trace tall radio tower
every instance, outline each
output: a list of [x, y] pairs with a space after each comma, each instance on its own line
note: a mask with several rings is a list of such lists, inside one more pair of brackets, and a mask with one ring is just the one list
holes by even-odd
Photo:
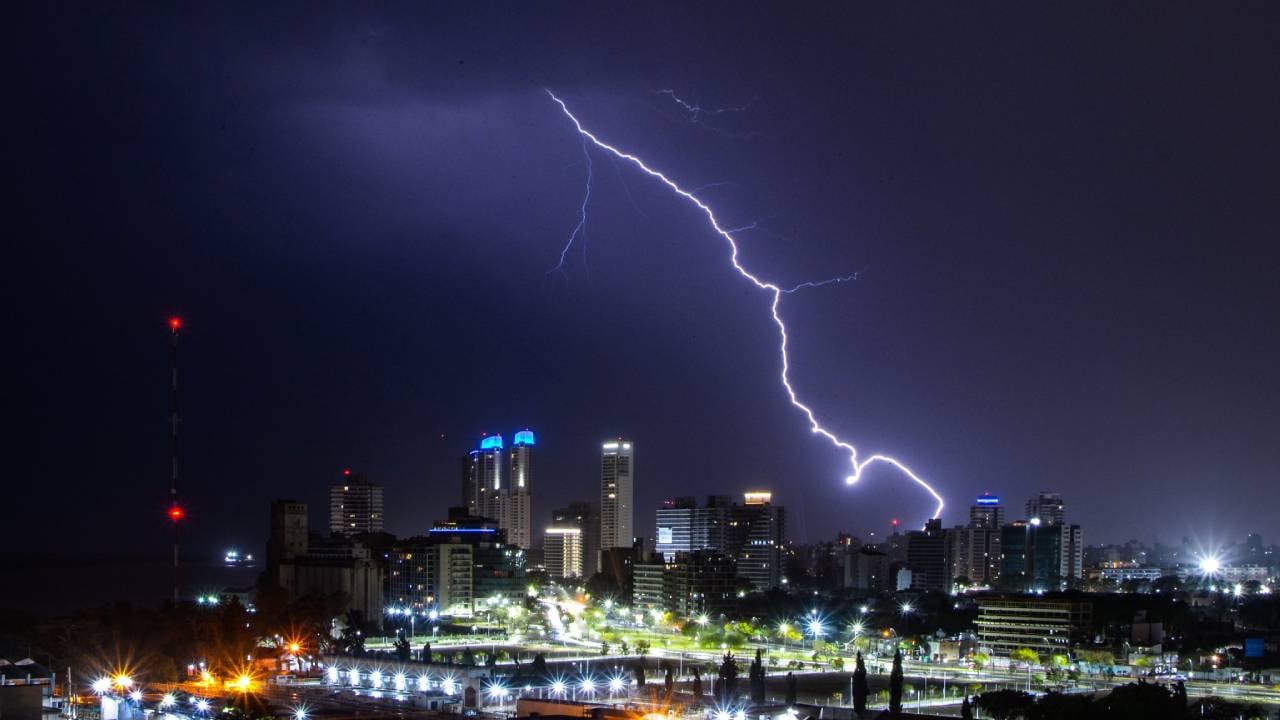
[[185, 512], [178, 500], [178, 429], [180, 420], [179, 413], [178, 378], [178, 355], [179, 333], [183, 323], [180, 317], [173, 316], [168, 322], [171, 333], [171, 413], [170, 417], [171, 435], [171, 472], [170, 507], [167, 513], [173, 525], [173, 600], [176, 607], [179, 601], [179, 541], [178, 524], [185, 516]]

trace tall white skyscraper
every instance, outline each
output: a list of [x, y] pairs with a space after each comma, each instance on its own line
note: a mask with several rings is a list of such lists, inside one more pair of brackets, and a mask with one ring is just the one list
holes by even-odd
[[508, 534], [508, 542], [521, 548], [528, 549], [532, 547], [531, 512], [531, 497], [533, 473], [533, 451], [535, 443], [535, 437], [532, 431], [526, 429], [515, 433], [509, 459], [510, 476], [505, 495], [502, 523]]
[[633, 443], [623, 438], [602, 442], [601, 469], [600, 544], [602, 549], [632, 546], [634, 537], [633, 515], [634, 511], [634, 452]]

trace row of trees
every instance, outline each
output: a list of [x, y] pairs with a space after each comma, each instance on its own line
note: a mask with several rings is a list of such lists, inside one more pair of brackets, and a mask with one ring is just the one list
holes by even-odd
[[977, 695], [972, 702], [966, 696], [961, 708], [962, 718], [973, 718], [975, 708], [980, 708], [996, 720], [1072, 720], [1076, 718], [1097, 718], [1101, 720], [1187, 720], [1193, 718], [1209, 718], [1216, 720], [1266, 718], [1265, 710], [1260, 706], [1232, 702], [1212, 697], [1202, 699], [1193, 704], [1189, 704], [1185, 688], [1181, 682], [1169, 687], [1150, 683], [1139, 682], [1117, 687], [1102, 697], [1050, 693], [1039, 698], [1024, 692], [1013, 690], [996, 690]]

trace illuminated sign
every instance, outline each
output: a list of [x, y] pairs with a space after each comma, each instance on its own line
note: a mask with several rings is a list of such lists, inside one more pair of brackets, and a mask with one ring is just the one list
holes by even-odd
[[501, 435], [496, 435], [483, 438], [480, 445], [480, 449], [482, 450], [503, 449], [503, 440]]
[[533, 432], [529, 430], [525, 430], [515, 433], [513, 444], [515, 446], [531, 446], [535, 445], [535, 437]]

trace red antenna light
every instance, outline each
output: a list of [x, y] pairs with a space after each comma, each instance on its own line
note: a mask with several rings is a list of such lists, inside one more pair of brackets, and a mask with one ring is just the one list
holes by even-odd
[[350, 469], [344, 469], [343, 471], [343, 475], [346, 476], [350, 476], [351, 472]]
[[175, 503], [168, 511], [168, 515], [175, 523], [185, 517], [185, 511], [181, 506]]
[[177, 316], [172, 316], [168, 322], [171, 330], [175, 331], [179, 330], [182, 326], [182, 319]]
[[895, 517], [896, 518], [892, 518], [891, 522], [892, 526], [897, 527], [899, 524], [899, 519]]

